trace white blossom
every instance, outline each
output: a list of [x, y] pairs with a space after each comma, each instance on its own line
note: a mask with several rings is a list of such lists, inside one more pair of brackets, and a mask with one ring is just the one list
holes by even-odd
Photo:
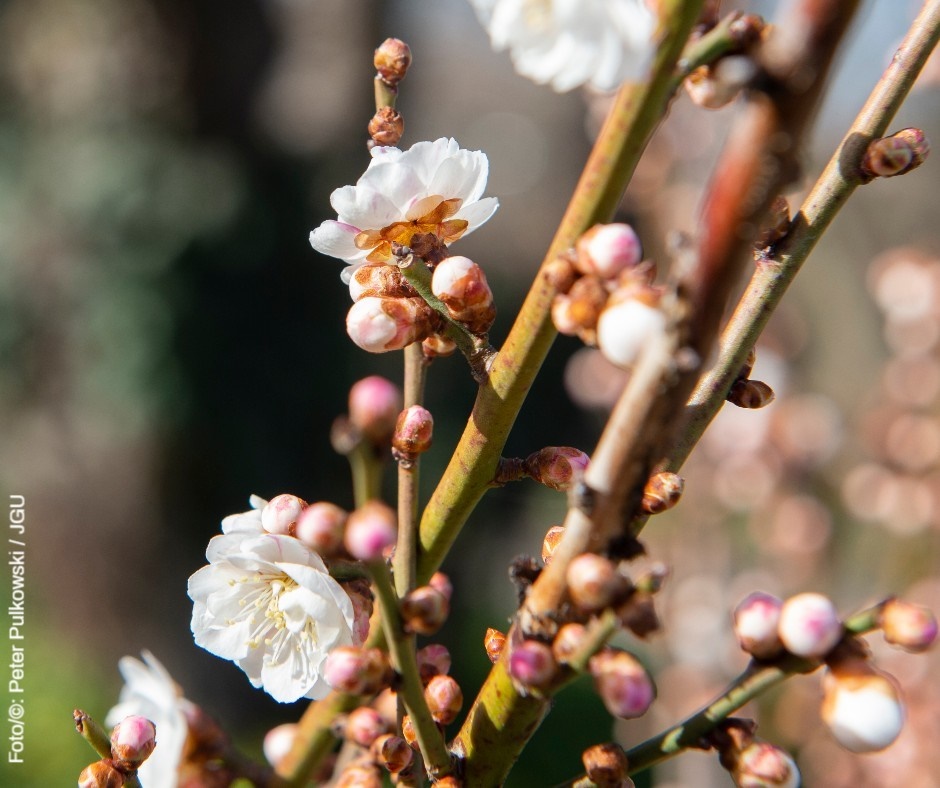
[[142, 784], [148, 788], [175, 788], [178, 781], [178, 771], [188, 731], [188, 725], [185, 712], [190, 703], [183, 697], [180, 689], [162, 664], [148, 651], [142, 651], [143, 662], [129, 655], [119, 660], [119, 670], [125, 681], [120, 693], [119, 702], [107, 713], [106, 722], [107, 726], [114, 726], [130, 715], [141, 715], [155, 724], [157, 745], [153, 752], [139, 768], [138, 773]]
[[303, 697], [322, 698], [330, 689], [322, 677], [323, 664], [331, 648], [353, 643], [354, 604], [341, 586], [330, 576], [322, 559], [293, 536], [263, 533], [258, 509], [223, 520], [223, 534], [211, 539], [206, 554], [209, 564], [189, 577], [188, 591], [194, 605], [191, 627], [196, 643], [216, 655], [233, 661], [246, 673], [253, 686], [261, 687], [279, 702], [291, 702]]
[[408, 246], [415, 234], [432, 233], [448, 244], [473, 231], [489, 219], [499, 205], [495, 197], [482, 198], [488, 175], [488, 161], [485, 153], [461, 149], [454, 139], [441, 138], [433, 142], [418, 142], [406, 151], [391, 147], [374, 147], [368, 168], [353, 187], [348, 185], [335, 190], [331, 196], [331, 204], [338, 214], [337, 220], [327, 220], [310, 233], [310, 243], [318, 252], [345, 260], [351, 266], [343, 271], [342, 280], [348, 283], [353, 271], [365, 262], [385, 262], [391, 259], [391, 242]]
[[651, 61], [655, 48], [654, 33], [657, 19], [644, 0], [471, 0], [496, 50], [509, 50], [514, 66], [519, 73], [540, 84], [550, 84], [556, 91], [563, 92], [585, 84], [602, 91], [615, 90], [625, 81], [641, 79]]

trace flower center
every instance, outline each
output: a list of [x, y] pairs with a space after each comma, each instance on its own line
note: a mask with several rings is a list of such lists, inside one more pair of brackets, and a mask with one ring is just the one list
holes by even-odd
[[[273, 576], [256, 575], [243, 577], [239, 582], [254, 585], [254, 588], [238, 601], [244, 612], [240, 617], [249, 620], [249, 632], [247, 642], [250, 648], [256, 648], [262, 644], [269, 647], [278, 643], [274, 651], [279, 651], [284, 641], [290, 638], [286, 616], [281, 607], [281, 597], [287, 592], [297, 587], [298, 583], [285, 574]], [[307, 635], [307, 629], [313, 636], [312, 621], [300, 633], [302, 638]]]
[[409, 246], [414, 236], [421, 234], [433, 234], [445, 243], [451, 243], [459, 238], [468, 228], [468, 220], [450, 219], [459, 209], [463, 201], [458, 198], [445, 199], [439, 195], [433, 195], [419, 200], [408, 212], [408, 218], [377, 230], [364, 230], [357, 234], [354, 240], [356, 247], [362, 250], [371, 250], [366, 260], [371, 263], [379, 263], [388, 262], [392, 255], [392, 243]]
[[523, 13], [527, 26], [536, 31], [549, 31], [552, 27], [553, 4], [551, 0], [524, 0], [524, 4]]

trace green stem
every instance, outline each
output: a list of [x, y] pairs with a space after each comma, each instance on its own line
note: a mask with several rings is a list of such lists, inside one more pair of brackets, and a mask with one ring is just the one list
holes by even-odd
[[736, 28], [742, 18], [742, 12], [732, 12], [719, 21], [713, 28], [701, 36], [690, 41], [684, 50], [678, 62], [670, 87], [673, 92], [677, 91], [686, 77], [698, 68], [714, 62], [724, 55], [737, 51], [748, 42], [741, 37]]
[[404, 703], [412, 722], [422, 754], [430, 776], [435, 780], [451, 773], [454, 764], [446, 747], [442, 734], [432, 716], [426, 701], [411, 637], [404, 632], [399, 612], [398, 601], [388, 568], [384, 562], [376, 562], [369, 565], [381, 610], [381, 618], [393, 666], [400, 676], [400, 685], [396, 688]]
[[376, 500], [380, 498], [383, 461], [376, 453], [373, 446], [367, 441], [363, 440], [347, 455], [352, 475], [355, 507], [358, 507], [371, 500]]

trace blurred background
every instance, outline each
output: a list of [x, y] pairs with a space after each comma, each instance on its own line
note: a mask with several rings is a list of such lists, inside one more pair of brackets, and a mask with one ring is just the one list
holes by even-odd
[[[447, 135], [490, 156], [489, 188], [502, 208], [483, 229], [459, 243], [486, 271], [500, 307], [493, 342], [503, 339], [576, 181], [605, 102], [576, 92], [560, 96], [516, 76], [505, 54], [495, 54], [465, 0], [245, 0], [223, 4], [200, 0], [5, 0], [0, 15], [0, 490], [27, 500], [26, 767], [0, 766], [0, 784], [32, 786], [70, 783], [91, 757], [70, 723], [75, 706], [103, 719], [121, 689], [116, 660], [147, 647], [163, 661], [191, 699], [205, 706], [254, 757], [265, 730], [300, 714], [251, 688], [239, 669], [193, 646], [186, 584], [223, 516], [246, 509], [249, 494], [292, 493], [349, 507], [352, 498], [345, 461], [331, 451], [327, 435], [353, 381], [375, 372], [399, 380], [399, 358], [369, 356], [347, 341], [343, 320], [349, 303], [337, 260], [319, 257], [308, 247], [308, 231], [333, 214], [327, 201], [333, 188], [355, 182], [367, 165], [365, 125], [373, 112], [371, 50], [388, 35], [406, 39], [415, 55], [398, 103], [407, 124], [402, 146]], [[659, 605], [666, 630], [637, 649], [656, 674], [661, 700], [647, 718], [615, 729], [586, 681], [566, 691], [511, 776], [509, 786], [543, 786], [578, 774], [583, 747], [615, 736], [628, 747], [698, 707], [745, 665], [730, 632], [730, 609], [751, 590], [828, 592], [846, 614], [893, 592], [940, 610], [940, 237], [935, 160], [913, 174], [860, 189], [811, 258], [759, 348], [755, 377], [773, 384], [779, 399], [765, 411], [724, 413], [686, 467], [687, 500], [644, 532], [650, 557], [674, 568]], [[798, 751], [807, 786], [939, 785], [940, 686], [936, 660], [887, 652], [872, 638], [880, 663], [909, 689], [909, 725], [896, 746], [880, 756], [849, 757], [818, 727], [818, 678], [800, 678], [753, 710], [764, 736]], [[520, 483], [491, 493], [471, 519], [446, 569], [457, 587], [452, 621], [442, 634], [469, 700], [489, 668], [481, 641], [487, 626], [504, 629], [516, 600], [505, 569], [517, 553], [539, 554], [543, 532], [563, 517], [564, 496]], [[708, 112], [679, 97], [655, 138], [623, 204], [622, 218], [635, 223], [649, 255], [662, 257], [668, 230], [694, 231], [696, 205], [733, 111]], [[513, 457], [556, 443], [592, 450], [621, 379], [572, 339], [559, 339], [506, 447]], [[884, 68], [920, 4], [864, 2], [790, 197], [795, 208]], [[451, 357], [431, 368], [427, 397], [437, 426], [423, 481], [429, 493], [464, 424], [475, 390], [461, 360]], [[940, 64], [935, 57], [891, 129], [916, 125], [940, 140]], [[712, 756], [692, 754], [667, 765], [637, 784], [705, 787], [731, 784]], [[777, 2], [723, 4], [773, 16]]]

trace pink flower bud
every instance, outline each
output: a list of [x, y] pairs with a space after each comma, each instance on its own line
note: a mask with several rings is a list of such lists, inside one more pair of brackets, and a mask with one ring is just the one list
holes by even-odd
[[348, 404], [350, 422], [372, 443], [381, 444], [391, 439], [402, 404], [402, 395], [400, 389], [393, 383], [379, 376], [369, 376], [355, 383], [350, 389]]
[[572, 447], [546, 447], [526, 457], [524, 462], [527, 473], [537, 482], [556, 490], [565, 491], [569, 489], [583, 473], [589, 462], [589, 457], [584, 452]]
[[129, 769], [135, 769], [148, 758], [153, 751], [156, 744], [156, 732], [155, 725], [147, 718], [137, 715], [133, 715], [125, 718], [113, 728], [111, 735], [111, 753], [113, 758], [120, 766]]
[[364, 561], [376, 561], [382, 559], [385, 548], [395, 544], [397, 535], [397, 520], [394, 510], [379, 501], [369, 501], [348, 516], [344, 537], [344, 543], [347, 550], [354, 558]]
[[290, 751], [300, 727], [295, 723], [284, 723], [273, 728], [266, 733], [263, 740], [263, 753], [267, 761], [272, 767], [276, 767]]
[[103, 759], [89, 765], [83, 769], [78, 778], [78, 788], [122, 788], [125, 783], [125, 775], [115, 767], [109, 759]]
[[595, 553], [584, 553], [574, 558], [568, 567], [566, 576], [570, 598], [575, 606], [585, 612], [597, 612], [622, 600], [631, 587], [626, 577], [619, 572], [613, 562]]
[[543, 561], [546, 565], [550, 562], [552, 555], [560, 542], [565, 530], [563, 526], [558, 525], [550, 527], [543, 540], [541, 555]]
[[936, 640], [938, 632], [937, 620], [928, 608], [894, 599], [886, 602], [881, 615], [881, 623], [886, 641], [911, 653], [919, 653], [927, 649]]
[[581, 623], [571, 622], [560, 627], [552, 643], [552, 652], [555, 659], [562, 664], [567, 663], [570, 658], [581, 649], [584, 644], [587, 633], [586, 627]]
[[371, 746], [371, 750], [374, 756], [391, 774], [395, 774], [405, 769], [412, 763], [414, 756], [414, 751], [403, 738], [392, 734], [384, 734], [376, 739]]
[[781, 652], [783, 648], [778, 631], [782, 601], [772, 595], [755, 591], [739, 603], [733, 613], [735, 633], [742, 650], [760, 659], [769, 659]]
[[270, 500], [263, 508], [261, 514], [262, 527], [270, 533], [281, 534], [292, 534], [294, 527], [306, 504], [302, 499], [290, 494], [279, 494]]
[[431, 715], [438, 724], [447, 725], [455, 720], [463, 705], [463, 694], [457, 682], [451, 677], [447, 675], [435, 675], [427, 684], [424, 693]]
[[664, 332], [666, 328], [666, 319], [664, 314], [650, 298], [629, 296], [621, 300], [612, 296], [608, 306], [604, 309], [599, 318], [597, 328], [597, 341], [599, 348], [606, 359], [612, 363], [623, 368], [629, 367], [636, 361], [644, 347], [652, 338]]
[[492, 664], [498, 662], [506, 643], [506, 638], [505, 634], [493, 628], [488, 628], [485, 635], [484, 644], [487, 655]]
[[453, 587], [449, 578], [445, 573], [438, 571], [432, 575], [428, 583], [431, 587], [437, 589], [449, 602], [452, 597], [453, 591]]
[[740, 788], [800, 788], [800, 773], [793, 758], [782, 749], [765, 741], [755, 740], [736, 754], [735, 764], [731, 772], [736, 786]]
[[579, 238], [575, 247], [577, 254], [575, 265], [583, 274], [593, 274], [605, 279], [614, 279], [626, 268], [637, 265], [643, 257], [639, 238], [631, 226], [621, 223], [595, 225]]
[[438, 631], [445, 621], [449, 612], [449, 603], [446, 597], [439, 591], [431, 586], [424, 586], [415, 589], [407, 594], [401, 601], [400, 606], [403, 626], [405, 631], [425, 635], [431, 635]]
[[387, 727], [385, 721], [377, 711], [368, 707], [359, 707], [347, 715], [344, 733], [346, 739], [350, 740], [363, 747], [369, 748], [378, 736], [387, 732]]
[[537, 640], [527, 639], [512, 648], [509, 660], [509, 674], [517, 685], [524, 691], [531, 688], [538, 689], [544, 689], [548, 687], [557, 675], [558, 667], [551, 650], [549, 646]]
[[409, 46], [398, 38], [387, 38], [374, 52], [374, 65], [379, 76], [390, 85], [397, 85], [405, 76], [412, 61], [412, 54]]
[[294, 535], [307, 546], [322, 557], [332, 557], [342, 548], [345, 523], [348, 516], [347, 512], [332, 503], [323, 501], [310, 504], [301, 512], [294, 529]]
[[430, 448], [432, 440], [433, 420], [431, 413], [420, 405], [414, 405], [400, 412], [392, 440], [392, 445], [396, 458], [413, 461], [416, 457]]
[[432, 277], [431, 288], [434, 295], [441, 300], [454, 320], [466, 324], [471, 333], [482, 334], [489, 329], [495, 318], [495, 309], [493, 305], [493, 296], [482, 269], [470, 259], [460, 256], [444, 258], [436, 267]]
[[595, 686], [606, 708], [613, 716], [624, 719], [629, 719], [641, 716], [647, 711], [655, 697], [655, 690], [652, 681], [639, 661], [629, 653], [619, 650], [605, 648], [589, 660], [589, 669], [595, 680]]
[[778, 627], [778, 634], [785, 648], [795, 655], [810, 658], [822, 658], [839, 642], [843, 634], [843, 627], [833, 603], [824, 595], [813, 593], [803, 593], [790, 598], [782, 605]]
[[324, 679], [333, 688], [350, 694], [371, 695], [388, 686], [391, 679], [391, 669], [386, 655], [379, 649], [364, 649], [357, 647], [344, 646], [333, 649], [328, 656], [324, 668]]
[[364, 643], [370, 633], [370, 621], [374, 606], [374, 600], [370, 584], [365, 579], [358, 579], [340, 583], [352, 602], [354, 618], [353, 629], [353, 645], [360, 645]]
[[627, 757], [622, 748], [617, 744], [611, 742], [591, 746], [582, 753], [582, 760], [588, 779], [597, 786], [609, 786], [613, 788], [620, 788], [627, 777], [628, 762]]
[[434, 675], [448, 674], [451, 666], [451, 656], [449, 651], [443, 644], [430, 644], [417, 651], [416, 657], [422, 681], [426, 684]]
[[347, 333], [356, 345], [369, 352], [378, 353], [402, 349], [408, 345], [427, 337], [436, 323], [435, 313], [421, 297], [399, 298], [364, 297], [354, 303], [347, 315], [346, 323]]
[[854, 658], [833, 665], [823, 678], [824, 695], [822, 718], [836, 739], [844, 748], [857, 753], [874, 752], [888, 747], [899, 735], [903, 726], [904, 710], [897, 690], [892, 680], [869, 665], [865, 660]]

